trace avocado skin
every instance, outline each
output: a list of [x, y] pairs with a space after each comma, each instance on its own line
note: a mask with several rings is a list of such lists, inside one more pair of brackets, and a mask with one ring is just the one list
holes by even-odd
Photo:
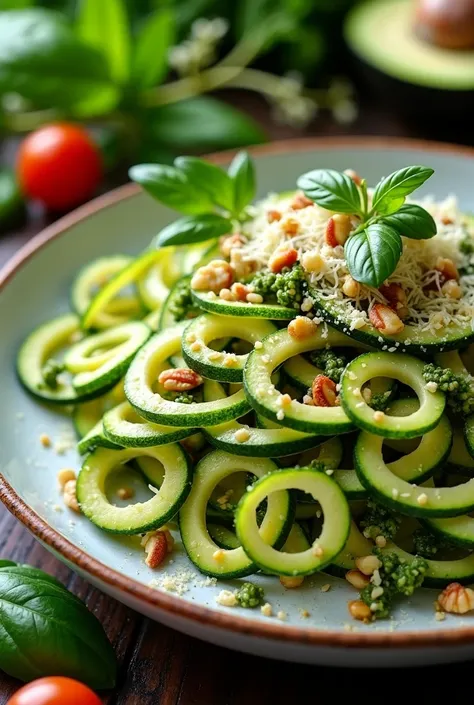
[[[470, 127], [470, 140], [472, 140], [472, 118], [474, 107], [474, 90], [454, 90], [438, 89], [414, 84], [391, 76], [376, 68], [351, 52], [352, 71], [356, 79], [360, 80], [361, 86], [389, 110], [408, 118], [413, 119], [423, 127], [424, 133], [431, 132], [438, 134], [441, 126], [445, 134], [447, 129], [455, 127]], [[460, 141], [460, 137], [457, 133], [453, 135], [453, 141]]]

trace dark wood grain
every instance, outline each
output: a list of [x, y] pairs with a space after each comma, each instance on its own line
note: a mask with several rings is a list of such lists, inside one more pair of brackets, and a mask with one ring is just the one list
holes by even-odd
[[[54, 575], [83, 600], [102, 623], [116, 650], [120, 665], [118, 684], [114, 692], [104, 696], [104, 703], [115, 705], [289, 705], [327, 696], [329, 689], [333, 692], [335, 682], [340, 700], [363, 702], [371, 695], [386, 691], [387, 680], [397, 681], [397, 677], [380, 670], [362, 675], [356, 672], [278, 663], [233, 652], [197, 641], [146, 619], [96, 590], [70, 571], [37, 543], [34, 538], [0, 505], [0, 556], [35, 565]], [[337, 125], [327, 117], [321, 118], [303, 133], [287, 127], [271, 125], [269, 130], [272, 140], [304, 135], [364, 134], [426, 137], [470, 144], [474, 144], [474, 132], [462, 136], [452, 125], [438, 124], [431, 117], [428, 125], [409, 125], [384, 112], [383, 107], [367, 103], [357, 122], [349, 128]], [[467, 679], [469, 666], [458, 665], [443, 668], [440, 684], [439, 669], [414, 670], [411, 692], [414, 696], [419, 692], [437, 704], [444, 696], [443, 685]], [[54, 218], [33, 207], [26, 225], [0, 238], [0, 267], [20, 247]], [[228, 95], [230, 100], [246, 108], [267, 127], [270, 123], [267, 107], [258, 98]], [[20, 684], [0, 672], [0, 705], [5, 705]], [[15, 143], [3, 145], [3, 160], [11, 163], [15, 150]], [[117, 178], [108, 181], [103, 190], [119, 185]]]

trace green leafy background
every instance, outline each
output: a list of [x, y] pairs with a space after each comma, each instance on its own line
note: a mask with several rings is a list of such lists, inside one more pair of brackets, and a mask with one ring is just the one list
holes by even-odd
[[197, 18], [224, 18], [230, 28], [216, 48], [215, 64], [229, 55], [228, 67], [235, 61], [252, 68], [260, 78], [268, 71], [277, 79], [289, 72], [299, 71], [306, 86], [327, 85], [327, 78], [340, 69], [340, 27], [345, 13], [354, 0], [0, 0], [0, 126], [4, 133], [25, 132], [53, 119], [81, 119], [93, 127], [100, 143], [117, 147], [107, 152], [106, 165], [113, 166], [120, 158], [132, 163], [139, 160], [170, 162], [176, 154], [250, 145], [264, 141], [266, 137], [263, 127], [239, 110], [222, 101], [217, 94], [209, 96], [215, 87], [202, 80], [175, 88], [177, 77], [170, 68], [168, 60], [170, 48], [184, 42]]

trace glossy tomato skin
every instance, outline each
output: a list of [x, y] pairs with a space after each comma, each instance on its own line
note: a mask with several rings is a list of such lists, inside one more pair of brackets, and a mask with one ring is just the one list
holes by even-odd
[[22, 688], [8, 701], [7, 705], [101, 705], [101, 701], [97, 695], [87, 687], [81, 683], [72, 679], [61, 677], [48, 677], [36, 680], [26, 685]]
[[100, 151], [82, 126], [66, 123], [55, 123], [40, 128], [26, 137], [19, 150], [17, 162], [17, 174], [20, 185], [25, 195], [31, 198], [40, 200], [51, 210], [62, 211], [78, 205], [93, 195], [102, 177], [102, 163]]

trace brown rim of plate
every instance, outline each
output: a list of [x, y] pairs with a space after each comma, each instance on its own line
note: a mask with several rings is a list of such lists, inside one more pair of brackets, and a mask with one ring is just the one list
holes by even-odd
[[[45, 544], [83, 571], [100, 581], [150, 606], [199, 624], [254, 637], [294, 644], [334, 647], [380, 648], [433, 647], [474, 642], [474, 626], [448, 630], [440, 628], [414, 632], [370, 632], [330, 631], [295, 627], [272, 622], [257, 622], [222, 611], [199, 606], [140, 583], [106, 566], [80, 549], [51, 527], [19, 497], [4, 477], [0, 473], [0, 498], [11, 513]], [[474, 159], [474, 148], [427, 141], [398, 138], [363, 137], [307, 138], [280, 141], [250, 148], [256, 156], [310, 150], [315, 148], [340, 150], [349, 148], [426, 150]], [[0, 271], [0, 291], [24, 264], [39, 250], [80, 221], [101, 210], [140, 193], [140, 188], [133, 184], [127, 184], [89, 202], [45, 229], [20, 249]], [[227, 151], [209, 156], [216, 163], [228, 161], [235, 151]], [[341, 599], [341, 616], [347, 608]]]

